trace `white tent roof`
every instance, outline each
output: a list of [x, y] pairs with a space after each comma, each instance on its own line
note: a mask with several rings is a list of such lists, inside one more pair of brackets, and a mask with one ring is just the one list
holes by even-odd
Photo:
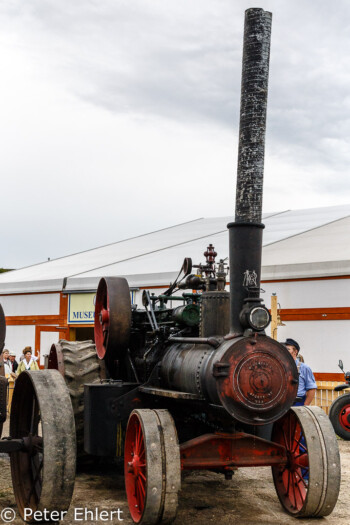
[[[167, 285], [178, 273], [184, 257], [191, 257], [194, 262], [204, 262], [203, 252], [209, 243], [213, 244], [220, 258], [228, 257], [228, 238], [227, 223], [233, 221], [232, 217], [218, 217], [216, 218], [202, 218], [108, 245], [6, 273], [0, 276], [0, 294], [48, 291], [83, 291], [95, 289], [100, 277], [113, 275], [126, 276], [131, 287], [158, 285]], [[268, 214], [264, 214], [263, 258], [262, 279], [273, 279], [350, 274], [350, 205], [300, 210], [291, 210]]]

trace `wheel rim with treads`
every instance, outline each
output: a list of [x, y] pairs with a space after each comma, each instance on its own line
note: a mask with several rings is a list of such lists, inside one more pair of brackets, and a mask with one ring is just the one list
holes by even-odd
[[178, 504], [178, 493], [181, 483], [180, 455], [176, 429], [171, 416], [167, 410], [156, 410], [142, 409], [133, 411], [129, 419], [126, 433], [124, 462], [125, 472], [125, 484], [130, 513], [133, 520], [136, 524], [149, 525], [172, 523], [176, 516]]
[[350, 440], [350, 394], [344, 394], [336, 399], [332, 404], [329, 411], [329, 417], [335, 431], [342, 439], [346, 440]]
[[272, 441], [279, 443], [286, 448], [288, 461], [286, 465], [272, 466], [273, 478], [277, 494], [282, 505], [287, 512], [297, 517], [318, 517], [330, 515], [337, 501], [340, 487], [340, 458], [336, 436], [328, 418], [324, 411], [318, 407], [294, 407], [282, 418], [273, 425]]
[[67, 511], [71, 501], [74, 485], [76, 457], [76, 449], [73, 411], [67, 389], [63, 379], [59, 372], [55, 370], [22, 372], [16, 382], [13, 396], [10, 423], [11, 438], [23, 439], [24, 447], [21, 451], [12, 452], [10, 456], [13, 487], [16, 501], [21, 518], [25, 519], [25, 509], [31, 509], [32, 515], [27, 511], [27, 521], [34, 521], [33, 515], [34, 511]]
[[71, 401], [74, 413], [76, 434], [78, 461], [80, 464], [87, 459], [87, 455], [84, 451], [84, 384], [99, 384], [104, 377], [104, 363], [98, 359], [93, 341], [71, 341], [61, 340], [57, 343], [52, 345], [50, 351], [48, 361], [48, 369], [54, 369], [59, 371], [63, 377], [67, 386]]

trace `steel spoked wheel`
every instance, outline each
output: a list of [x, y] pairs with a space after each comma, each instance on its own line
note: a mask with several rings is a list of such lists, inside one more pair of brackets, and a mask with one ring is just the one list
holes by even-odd
[[74, 416], [68, 392], [63, 379], [57, 370], [46, 370], [44, 371], [22, 372], [17, 380], [13, 396], [10, 424], [11, 437], [23, 439], [24, 447], [21, 451], [11, 453], [11, 470], [14, 492], [19, 513], [27, 521], [33, 521], [33, 514], [25, 516], [25, 508], [34, 511], [66, 511], [69, 507], [74, 487], [76, 446], [75, 441]]
[[143, 409], [133, 411], [129, 419], [126, 433], [124, 462], [125, 470], [125, 484], [130, 513], [134, 522], [143, 525], [155, 525], [159, 523], [170, 523], [175, 519], [178, 505], [178, 493], [181, 483], [180, 455], [175, 425], [168, 411], [164, 410], [153, 410]]
[[289, 461], [288, 465], [281, 470], [276, 471], [275, 466], [273, 469], [276, 488], [284, 506], [289, 510], [297, 512], [301, 510], [305, 502], [308, 488], [309, 470], [308, 452], [304, 434], [301, 424], [295, 413], [291, 411], [284, 419], [282, 425], [277, 431], [273, 437], [273, 441], [276, 441], [286, 447]]
[[131, 321], [131, 303], [129, 286], [126, 279], [117, 277], [109, 277], [100, 279], [96, 295], [95, 314], [95, 340], [97, 352], [100, 359], [107, 358], [111, 360], [119, 358], [122, 351], [128, 347], [130, 337]]
[[274, 426], [271, 440], [286, 447], [288, 461], [286, 465], [272, 467], [274, 483], [280, 501], [287, 512], [297, 517], [318, 517], [325, 516], [331, 513], [337, 501], [340, 487], [340, 459], [337, 440], [332, 427], [326, 414], [318, 407], [302, 407], [294, 407], [281, 419]]
[[330, 408], [329, 415], [330, 420], [336, 433], [340, 437], [345, 440], [350, 440], [350, 394], [344, 394], [336, 399], [332, 404]]
[[125, 477], [129, 506], [132, 517], [135, 522], [139, 522], [143, 513], [146, 499], [146, 485], [147, 479], [145, 449], [145, 439], [140, 419], [137, 414], [133, 414], [129, 422], [128, 429], [125, 453]]

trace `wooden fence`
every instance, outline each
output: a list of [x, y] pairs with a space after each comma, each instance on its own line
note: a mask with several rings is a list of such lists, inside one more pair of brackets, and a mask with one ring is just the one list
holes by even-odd
[[343, 384], [343, 382], [331, 381], [316, 381], [318, 387], [316, 393], [315, 397], [311, 405], [320, 406], [328, 415], [330, 406], [335, 399], [344, 394], [349, 392], [350, 390], [344, 390], [340, 392], [335, 392], [334, 387], [340, 384]]

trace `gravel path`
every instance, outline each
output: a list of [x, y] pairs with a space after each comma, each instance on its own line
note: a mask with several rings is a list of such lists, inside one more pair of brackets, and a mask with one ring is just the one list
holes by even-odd
[[[283, 512], [280, 505], [272, 481], [271, 468], [264, 468], [243, 468], [238, 470], [231, 481], [225, 481], [222, 475], [205, 472], [196, 472], [189, 474], [183, 479], [179, 510], [175, 525], [203, 525], [215, 522], [219, 525], [240, 524], [246, 525], [267, 524], [296, 524], [301, 523]], [[69, 525], [80, 523], [101, 524], [101, 520], [91, 519], [91, 513], [85, 520], [83, 512], [75, 509], [86, 508], [93, 512], [96, 506], [101, 510], [116, 511], [119, 507], [125, 525], [132, 523], [128, 513], [124, 490], [123, 475], [114, 468], [109, 468], [103, 472], [95, 470], [78, 474], [71, 509], [62, 523]], [[341, 490], [338, 502], [332, 515], [322, 519], [321, 523], [327, 524], [350, 525], [350, 442], [339, 441], [342, 465], [342, 475]], [[12, 489], [9, 460], [0, 456], [0, 510], [6, 507], [16, 507]], [[303, 525], [316, 524], [315, 520], [302, 520]], [[108, 523], [118, 523], [118, 516], [115, 512], [113, 520]], [[17, 525], [24, 523], [17, 517], [13, 523]]]

